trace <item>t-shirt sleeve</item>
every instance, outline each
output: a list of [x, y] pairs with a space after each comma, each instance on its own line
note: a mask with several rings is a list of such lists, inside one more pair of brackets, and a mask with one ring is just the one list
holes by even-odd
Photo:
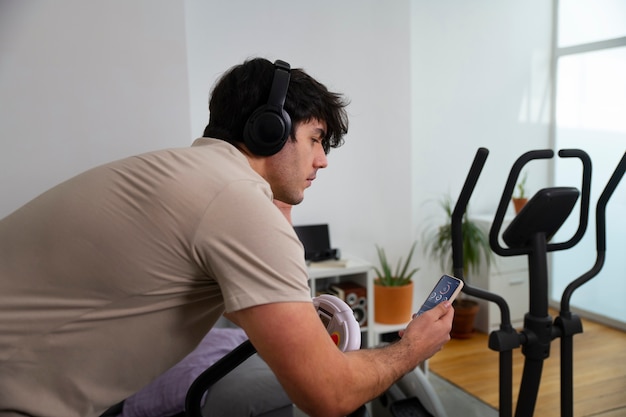
[[251, 181], [239, 181], [229, 185], [212, 200], [199, 225], [194, 241], [194, 248], [198, 261], [209, 277], [213, 277], [219, 284], [223, 295], [226, 313], [258, 305], [277, 302], [294, 302], [311, 301], [310, 292], [303, 248], [292, 227], [271, 200], [271, 196], [262, 184]]

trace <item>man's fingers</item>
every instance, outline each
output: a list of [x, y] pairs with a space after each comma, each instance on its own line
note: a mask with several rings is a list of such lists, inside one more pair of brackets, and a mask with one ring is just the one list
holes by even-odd
[[440, 319], [446, 315], [452, 310], [451, 306], [451, 302], [447, 301], [441, 302], [443, 303], [438, 304], [436, 308], [438, 309]]

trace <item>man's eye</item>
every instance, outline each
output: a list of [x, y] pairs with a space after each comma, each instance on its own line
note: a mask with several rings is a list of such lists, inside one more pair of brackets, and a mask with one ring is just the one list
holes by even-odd
[[315, 144], [319, 144], [318, 143], [323, 147], [325, 154], [328, 154], [330, 150], [330, 145], [328, 142], [321, 139], [316, 138], [312, 138], [312, 142]]

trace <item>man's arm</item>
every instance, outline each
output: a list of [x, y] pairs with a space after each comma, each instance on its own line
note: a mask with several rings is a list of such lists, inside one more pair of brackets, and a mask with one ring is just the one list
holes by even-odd
[[454, 311], [448, 303], [442, 304], [411, 321], [399, 341], [383, 348], [367, 349], [345, 353], [341, 352], [332, 341], [314, 309], [312, 303], [274, 303], [249, 308], [228, 314], [227, 317], [242, 327], [259, 353], [276, 375], [289, 396], [300, 409], [311, 416], [344, 416], [370, 400], [380, 395], [402, 376], [433, 355], [448, 341]]

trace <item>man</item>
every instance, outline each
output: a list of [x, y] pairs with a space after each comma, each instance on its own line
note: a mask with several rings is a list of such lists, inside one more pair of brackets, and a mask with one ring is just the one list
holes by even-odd
[[253, 59], [231, 69], [216, 84], [209, 104], [210, 118], [204, 136], [188, 148], [163, 150], [132, 157], [94, 168], [51, 189], [0, 221], [0, 415], [64, 416], [96, 416], [142, 387], [190, 352], [222, 314], [243, 328], [298, 408], [313, 416], [343, 416], [384, 391], [396, 380], [436, 352], [448, 341], [453, 311], [447, 303], [411, 321], [399, 342], [387, 347], [344, 354], [331, 342], [312, 305], [302, 247], [288, 221], [272, 202], [273, 198], [292, 205], [300, 203], [319, 170], [327, 166], [326, 152], [341, 145], [348, 126], [344, 100], [302, 71], [281, 62]]

